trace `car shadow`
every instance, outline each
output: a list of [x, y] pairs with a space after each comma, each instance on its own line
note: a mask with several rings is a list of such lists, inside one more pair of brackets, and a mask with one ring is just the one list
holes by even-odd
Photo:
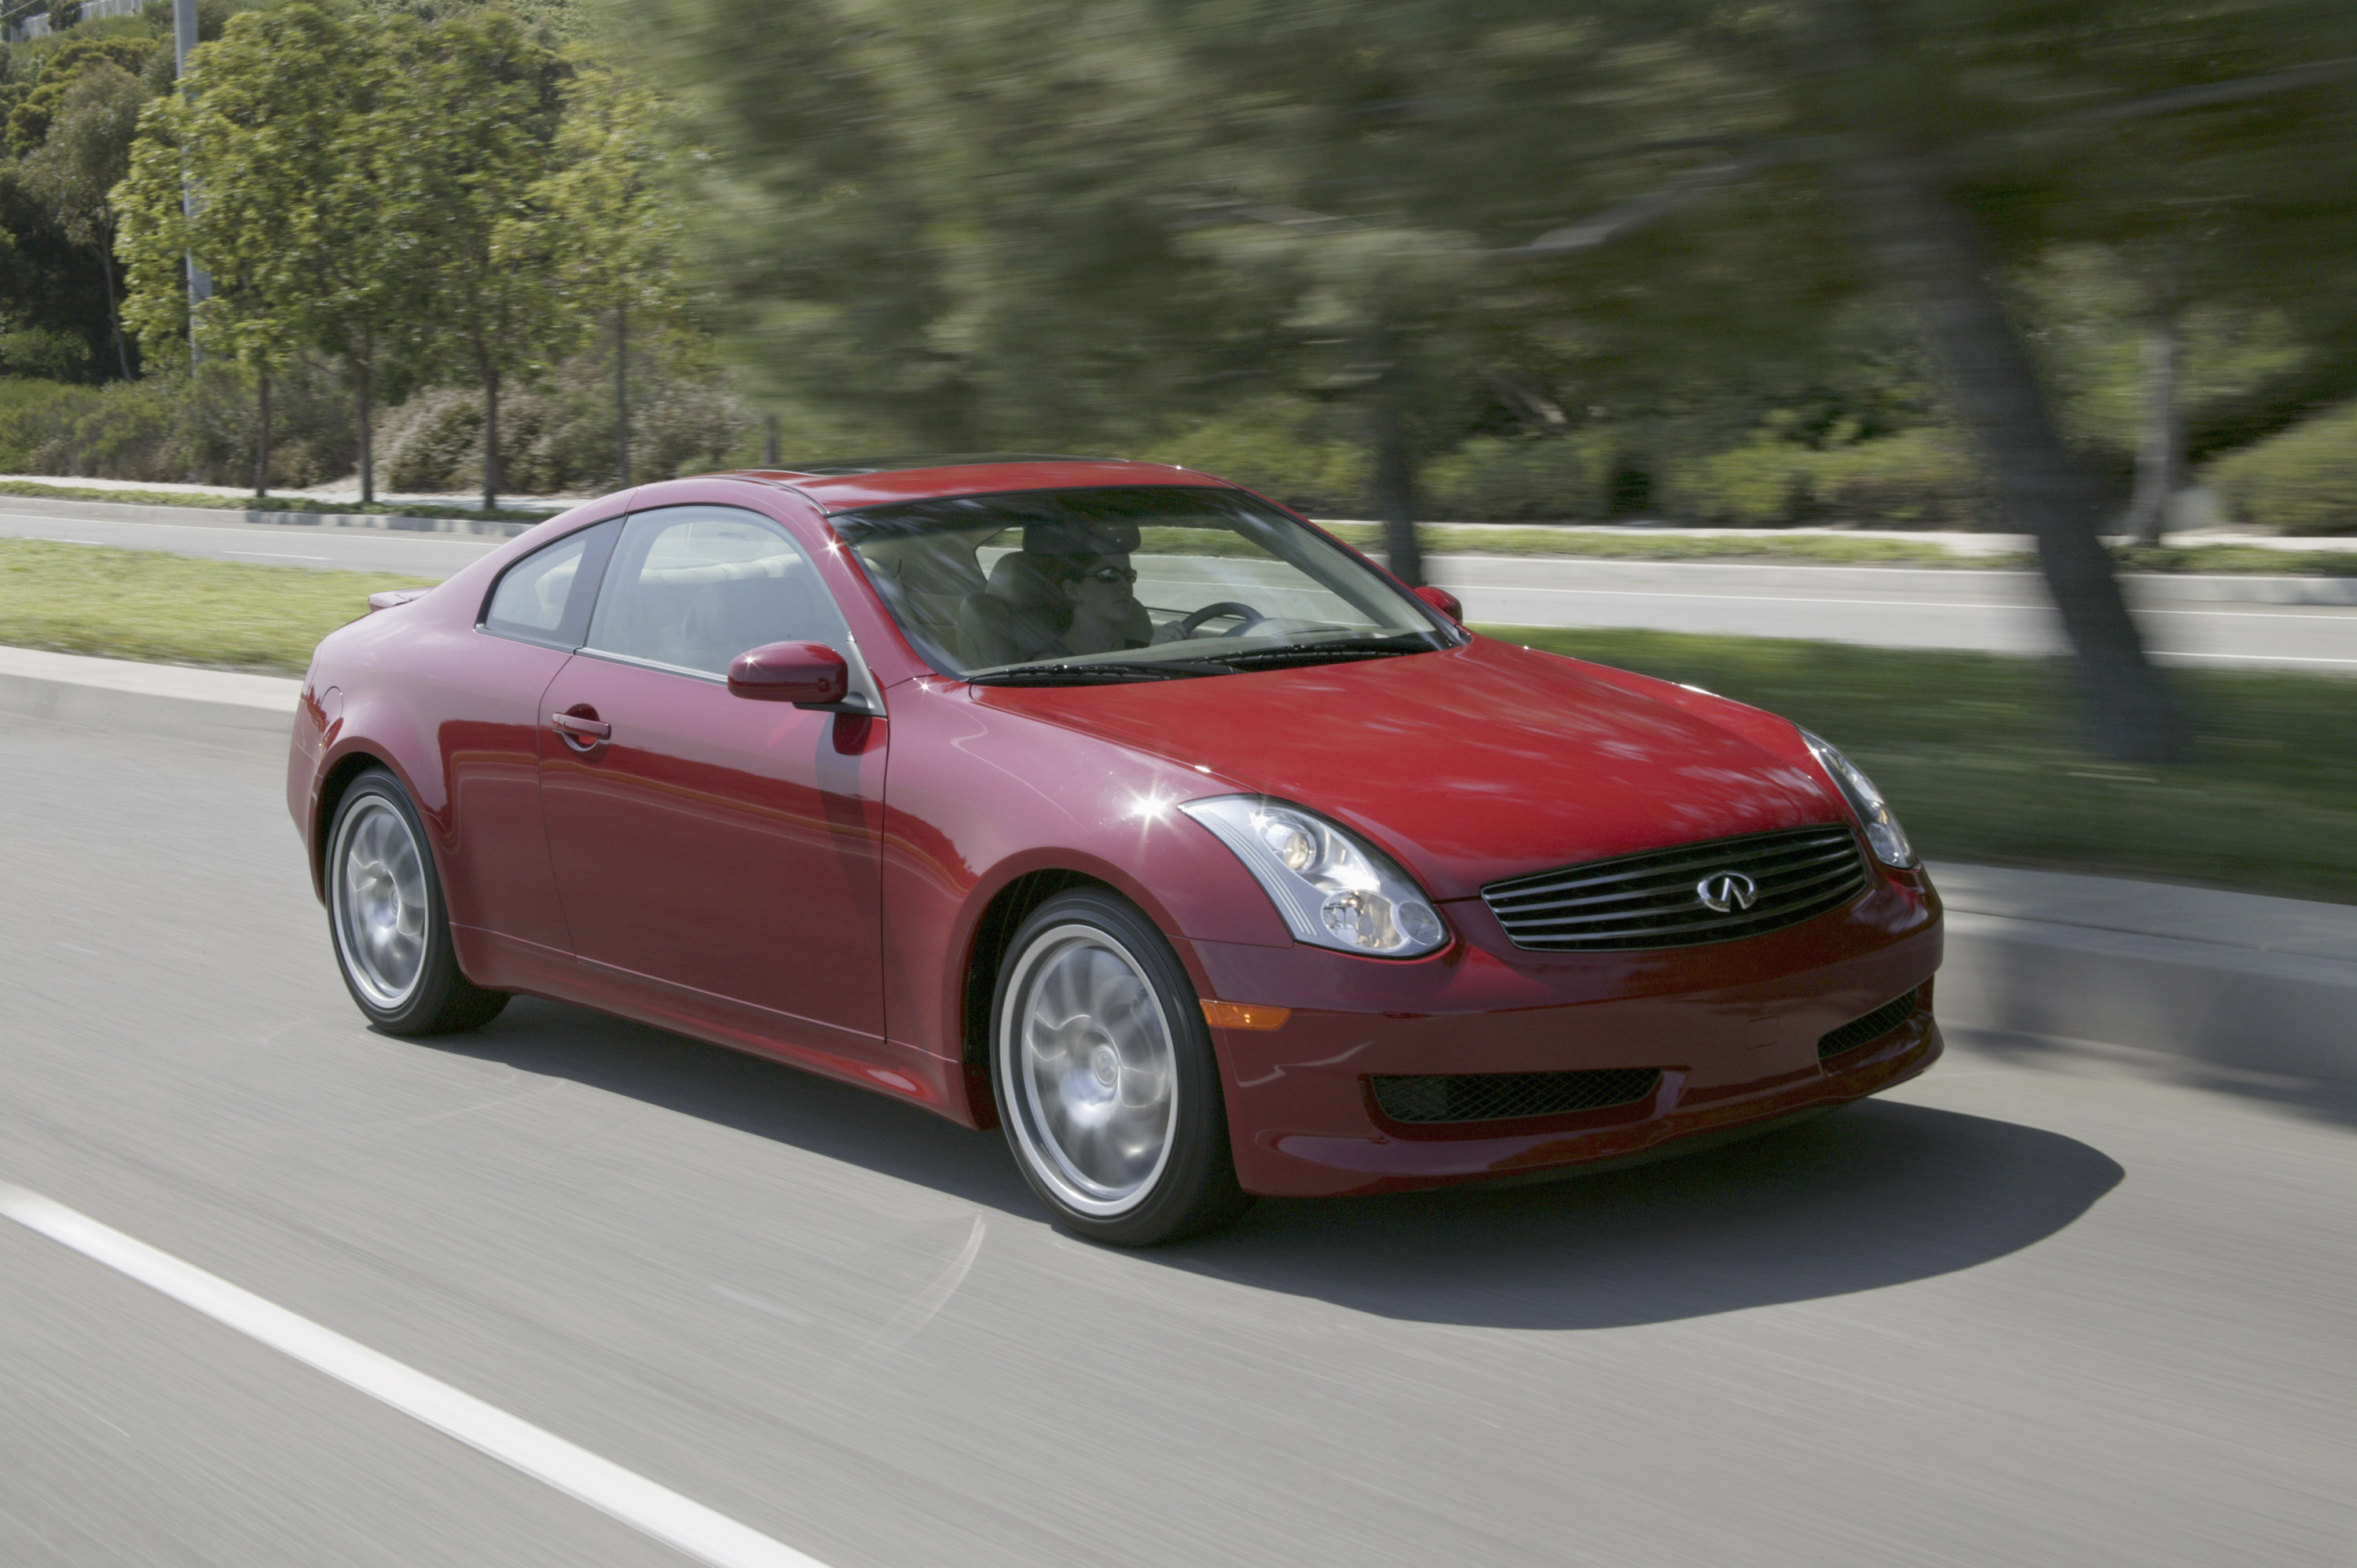
[[2071, 1137], [2004, 1121], [1890, 1101], [1867, 1100], [1818, 1120], [1695, 1156], [1534, 1187], [1456, 1188], [1351, 1201], [1260, 1203], [1231, 1231], [1166, 1251], [1171, 1264], [1242, 1283], [1304, 1294], [1383, 1316], [1496, 1328], [1601, 1328], [1662, 1322], [1867, 1291], [1972, 1268], [2029, 1247], [2072, 1224], [2125, 1177], [2121, 1165]]
[[[1141, 1267], [1167, 1267], [1405, 1320], [1512, 1328], [1602, 1328], [1660, 1322], [1867, 1291], [1972, 1268], [2029, 1247], [2072, 1224], [2125, 1177], [2119, 1164], [2079, 1140], [2005, 1121], [1889, 1101], [1867, 1101], [1820, 1120], [1693, 1157], [1534, 1187], [1456, 1188], [1366, 1198], [1262, 1200], [1232, 1230], [1170, 1247], [1115, 1254]], [[1044, 1218], [997, 1133], [977, 1133], [850, 1085], [560, 1004], [522, 998], [485, 1030], [418, 1044], [575, 1081], [934, 1188], [1027, 1221]]]

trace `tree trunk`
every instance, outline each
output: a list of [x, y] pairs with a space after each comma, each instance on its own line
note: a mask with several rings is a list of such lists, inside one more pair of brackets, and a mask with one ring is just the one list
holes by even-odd
[[2180, 486], [2182, 437], [2177, 405], [2177, 388], [2179, 351], [2179, 328], [2173, 308], [2157, 310], [2147, 325], [2143, 349], [2145, 404], [2142, 414], [2134, 491], [2123, 529], [2139, 543], [2158, 546], [2168, 527], [2170, 504]]
[[257, 499], [266, 498], [268, 491], [272, 433], [271, 377], [265, 370], [260, 376], [258, 390], [258, 434], [254, 478], [254, 494]]
[[127, 361], [127, 353], [122, 330], [112, 274], [111, 240], [103, 237], [94, 248], [98, 251], [108, 304], [110, 329], [123, 379], [127, 381], [132, 379]]
[[361, 503], [369, 504], [374, 501], [372, 436], [372, 375], [370, 353], [364, 353], [352, 360], [358, 413], [358, 463]]
[[1378, 323], [1368, 334], [1367, 352], [1374, 375], [1367, 394], [1367, 438], [1373, 463], [1372, 482], [1378, 517], [1383, 525], [1387, 567], [1395, 577], [1411, 586], [1424, 585], [1425, 578], [1417, 521], [1415, 462], [1401, 406], [1400, 375], [1388, 329]]
[[1421, 586], [1425, 581], [1417, 520], [1414, 462], [1395, 395], [1389, 387], [1378, 387], [1370, 412], [1374, 464], [1373, 484], [1379, 516], [1384, 527], [1386, 563], [1393, 575], [1411, 586]]
[[2036, 538], [2043, 575], [2072, 645], [2092, 736], [2102, 751], [2119, 760], [2158, 761], [2181, 757], [2189, 741], [2187, 721], [2172, 690], [2148, 660], [2100, 537], [2100, 495], [2059, 438], [2032, 367], [1996, 296], [1975, 236], [1941, 175], [1927, 163], [1887, 147], [1860, 143], [1836, 162], [1835, 169], [1862, 242], [1884, 273], [1913, 303], [1945, 372], [1957, 411], [1981, 447], [1987, 481], [2007, 521]]
[[483, 480], [483, 509], [487, 511], [496, 511], [500, 484], [498, 421], [500, 377], [497, 368], [479, 361], [486, 401], [482, 458]]
[[778, 469], [781, 461], [781, 432], [780, 416], [773, 411], [765, 415], [765, 466], [773, 470]]
[[619, 486], [628, 487], [631, 482], [631, 472], [629, 424], [627, 305], [618, 304], [616, 307], [616, 391], [618, 470]]

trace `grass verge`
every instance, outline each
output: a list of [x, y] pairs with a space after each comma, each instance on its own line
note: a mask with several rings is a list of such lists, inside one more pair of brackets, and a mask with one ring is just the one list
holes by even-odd
[[408, 576], [225, 563], [162, 553], [0, 538], [0, 644], [124, 659], [301, 675], [318, 639], [365, 612], [368, 595], [383, 589], [431, 586], [430, 581]]
[[1483, 628], [1500, 638], [1690, 683], [1787, 715], [1843, 746], [1883, 788], [1921, 851], [1930, 856], [2179, 881], [2357, 904], [2357, 681], [2288, 671], [2177, 670], [2169, 672], [2195, 715], [2202, 737], [2187, 764], [2166, 767], [2114, 765], [2075, 744], [2077, 702], [2064, 664], [2047, 659], [1862, 648], [1832, 643], [1603, 629]]
[[393, 515], [515, 522], [535, 521], [549, 514], [536, 509], [488, 510], [444, 506], [330, 501], [306, 497], [224, 496], [196, 492], [48, 485], [22, 480], [0, 480], [0, 495], [41, 499], [109, 502], [114, 504], [175, 507], [225, 510], [264, 510], [335, 515]]

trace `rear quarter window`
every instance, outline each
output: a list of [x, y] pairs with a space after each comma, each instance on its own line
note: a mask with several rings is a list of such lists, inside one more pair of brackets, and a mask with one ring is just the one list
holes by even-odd
[[505, 571], [491, 592], [480, 623], [483, 630], [507, 638], [570, 649], [580, 645], [599, 574], [619, 526], [619, 519], [578, 531], [521, 559]]

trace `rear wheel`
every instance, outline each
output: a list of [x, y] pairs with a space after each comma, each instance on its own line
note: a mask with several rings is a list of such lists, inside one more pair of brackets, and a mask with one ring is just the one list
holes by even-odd
[[344, 982], [361, 1010], [377, 1026], [393, 1035], [421, 1036], [475, 1028], [495, 1017], [507, 1003], [508, 994], [475, 986], [457, 968], [437, 877], [419, 819], [398, 781], [389, 772], [373, 768], [356, 779], [338, 803], [325, 866], [331, 939]]
[[1192, 986], [1166, 940], [1135, 908], [1107, 891], [1082, 890], [1059, 896], [1034, 911], [1016, 934], [999, 976], [992, 1043], [994, 1079], [1009, 1143], [1027, 1179], [1060, 1221], [1081, 1235], [1120, 1245], [1146, 1246], [1215, 1227], [1237, 1217], [1251, 1201], [1237, 1184], [1215, 1058]]

